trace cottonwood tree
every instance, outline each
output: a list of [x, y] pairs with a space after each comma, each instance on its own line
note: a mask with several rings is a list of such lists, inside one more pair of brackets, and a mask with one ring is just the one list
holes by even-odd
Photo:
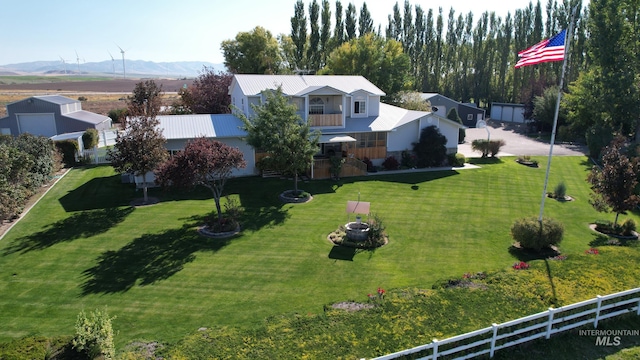
[[313, 157], [318, 151], [319, 132], [311, 132], [310, 124], [304, 121], [297, 113], [297, 107], [289, 102], [282, 92], [282, 87], [278, 86], [275, 91], [265, 90], [266, 101], [260, 105], [251, 105], [255, 115], [251, 119], [240, 113], [236, 114], [244, 123], [243, 129], [247, 132], [246, 142], [250, 145], [265, 152], [268, 156], [261, 160], [266, 168], [293, 176], [294, 180], [294, 193], [298, 196], [298, 175], [305, 173], [312, 165]]
[[239, 32], [234, 39], [225, 40], [220, 44], [223, 51], [225, 67], [232, 73], [237, 74], [277, 74], [281, 72], [282, 68], [282, 58], [278, 42], [271, 32], [259, 26], [248, 32]]
[[169, 157], [165, 147], [166, 140], [162, 134], [162, 130], [158, 128], [159, 121], [156, 117], [160, 109], [162, 89], [153, 80], [137, 83], [133, 91], [133, 95], [128, 98], [128, 111], [131, 117], [126, 122], [124, 131], [118, 134], [113, 148], [108, 150], [108, 158], [115, 170], [120, 172], [131, 173], [137, 176], [142, 176], [143, 182], [143, 202], [148, 204], [147, 174], [155, 169]]
[[395, 40], [387, 40], [372, 33], [368, 33], [363, 36], [345, 43], [333, 51], [327, 61], [327, 65], [321, 70], [319, 74], [342, 75], [361, 75], [376, 85], [387, 94], [387, 98], [391, 98], [400, 91], [405, 89], [410, 83], [410, 59], [403, 51], [401, 43]]
[[634, 209], [640, 202], [640, 197], [634, 193], [638, 184], [637, 178], [640, 167], [640, 163], [637, 157], [630, 158], [625, 152], [626, 140], [623, 136], [617, 136], [608, 146], [603, 149], [602, 162], [602, 170], [594, 166], [589, 174], [587, 179], [590, 184], [593, 191], [590, 202], [595, 209], [602, 212], [612, 212], [616, 213], [614, 225], [617, 225], [619, 214]]
[[155, 172], [157, 181], [161, 186], [184, 187], [192, 187], [198, 185], [204, 186], [211, 191], [214, 199], [218, 218], [218, 223], [221, 224], [223, 219], [220, 202], [226, 181], [232, 176], [233, 170], [247, 167], [242, 153], [239, 149], [211, 139], [201, 137], [188, 142], [183, 150], [172, 157], [167, 161]]
[[224, 72], [216, 72], [215, 69], [205, 66], [202, 72], [194, 81], [192, 85], [186, 89], [181, 90], [180, 95], [184, 106], [193, 113], [198, 114], [223, 114], [230, 113], [230, 98], [228, 91], [233, 78], [232, 74]]

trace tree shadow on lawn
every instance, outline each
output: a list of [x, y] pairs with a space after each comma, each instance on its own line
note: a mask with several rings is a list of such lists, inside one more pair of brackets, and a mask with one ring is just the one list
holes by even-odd
[[170, 229], [157, 234], [145, 234], [135, 239], [127, 245], [116, 251], [108, 251], [99, 256], [96, 265], [84, 271], [83, 275], [86, 281], [81, 285], [83, 297], [90, 294], [107, 294], [125, 292], [137, 285], [143, 286], [167, 279], [182, 270], [186, 264], [195, 260], [195, 253], [201, 251], [217, 251], [228, 245], [233, 238], [221, 239], [214, 239], [200, 235], [197, 230], [197, 226], [203, 222], [204, 216], [195, 216], [188, 219], [190, 221], [178, 229]]
[[135, 210], [131, 207], [124, 208], [110, 208], [78, 212], [73, 214], [69, 217], [49, 225], [44, 230], [22, 237], [15, 239], [4, 251], [4, 255], [20, 252], [23, 253], [36, 250], [43, 250], [59, 243], [71, 241], [81, 238], [88, 238], [105, 232], [124, 220], [130, 214]]
[[[441, 179], [460, 174], [455, 170], [439, 170], [435, 171], [412, 172], [402, 173], [396, 173], [384, 174], [384, 172], [375, 175], [341, 178], [338, 180], [325, 179], [321, 180], [313, 180], [306, 183], [299, 184], [299, 188], [305, 190], [313, 195], [318, 194], [328, 194], [335, 193], [342, 185], [373, 181], [395, 183], [406, 184], [411, 185], [412, 189], [420, 183]], [[283, 182], [291, 180], [279, 180]]]
[[60, 204], [62, 205], [66, 212], [72, 212], [128, 206], [135, 193], [135, 187], [131, 184], [122, 184], [120, 180], [120, 175], [105, 177], [96, 177], [83, 184], [77, 188], [70, 191], [59, 199]]

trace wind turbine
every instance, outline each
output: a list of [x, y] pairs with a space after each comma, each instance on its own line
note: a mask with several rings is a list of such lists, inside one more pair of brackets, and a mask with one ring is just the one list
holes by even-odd
[[63, 64], [65, 76], [67, 74], [66, 61], [65, 59], [60, 56], [59, 56]]
[[122, 55], [123, 67], [123, 78], [126, 78], [125, 63], [125, 50], [124, 50], [116, 44], [117, 47], [119, 48]]
[[114, 77], [115, 79], [115, 60], [111, 53], [108, 51], [109, 54], [112, 60], [112, 65]]
[[78, 73], [80, 73], [80, 68], [79, 64], [80, 64], [79, 60], [80, 60], [79, 56], [76, 50], [74, 50], [76, 54], [76, 58], [77, 62]]

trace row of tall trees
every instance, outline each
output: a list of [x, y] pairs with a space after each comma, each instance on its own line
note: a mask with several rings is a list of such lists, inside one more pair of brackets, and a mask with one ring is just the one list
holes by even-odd
[[572, 81], [587, 67], [586, 48], [588, 11], [582, 9], [580, 0], [548, 0], [544, 8], [539, 1], [502, 18], [489, 10], [481, 14], [457, 13], [454, 8], [424, 9], [419, 5], [413, 5], [407, 0], [402, 5], [396, 2], [387, 18], [387, 27], [376, 27], [365, 2], [359, 10], [351, 3], [344, 7], [340, 0], [332, 7], [329, 0], [313, 0], [306, 7], [302, 0], [298, 0], [294, 6], [290, 34], [281, 34], [275, 38], [269, 31], [259, 27], [247, 33], [239, 33], [235, 38], [222, 43], [226, 67], [233, 73], [355, 73], [335, 65], [339, 61], [350, 62], [357, 72], [368, 71], [364, 76], [371, 76], [378, 60], [386, 55], [393, 42], [398, 43], [408, 63], [406, 67], [394, 67], [402, 73], [390, 79], [371, 79], [391, 97], [398, 88], [393, 84], [386, 84], [402, 78], [403, 89], [424, 92], [436, 92], [463, 102], [473, 101], [482, 105], [494, 102], [529, 102], [548, 85], [557, 83], [561, 68], [557, 63], [519, 69], [512, 68], [517, 60], [517, 52], [557, 33], [568, 25], [571, 8], [577, 4], [580, 9], [577, 19], [576, 36], [571, 48], [571, 63], [567, 80]]

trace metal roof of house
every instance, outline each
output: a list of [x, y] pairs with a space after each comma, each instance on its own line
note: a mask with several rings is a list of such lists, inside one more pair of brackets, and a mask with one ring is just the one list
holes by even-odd
[[323, 87], [330, 87], [347, 94], [351, 94], [360, 90], [368, 92], [374, 95], [383, 96], [386, 94], [365, 78], [361, 76], [341, 75], [268, 75], [243, 74], [235, 74], [234, 80], [242, 90], [243, 94], [250, 96], [259, 94], [266, 89], [274, 89], [281, 85], [284, 94], [289, 96], [299, 94], [304, 94]]
[[96, 125], [111, 119], [107, 116], [102, 115], [87, 111], [83, 110], [73, 112], [64, 114], [63, 116], [77, 120], [89, 123]]
[[409, 110], [391, 105], [380, 103], [380, 115], [363, 118], [347, 118], [345, 128], [323, 129], [322, 134], [360, 132], [386, 132], [391, 131], [396, 128], [429, 115], [438, 117], [441, 121], [445, 121], [465, 129], [465, 127], [458, 123], [442, 117], [430, 112], [418, 111]]
[[191, 139], [199, 137], [216, 138], [241, 137], [246, 136], [246, 132], [241, 129], [243, 125], [242, 120], [231, 114], [192, 114], [188, 115], [162, 115], [157, 117], [160, 123], [159, 126], [163, 131], [163, 136], [167, 139]]

